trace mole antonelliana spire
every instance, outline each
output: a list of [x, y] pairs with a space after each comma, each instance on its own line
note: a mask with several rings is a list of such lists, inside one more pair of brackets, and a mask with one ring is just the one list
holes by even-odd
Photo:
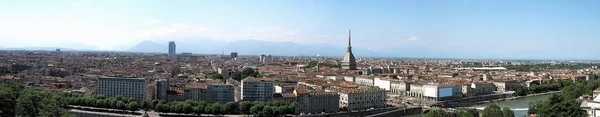
[[354, 56], [351, 49], [351, 30], [349, 30], [349, 32], [348, 45], [346, 54], [343, 59], [342, 62], [342, 69], [349, 70], [355, 70], [357, 69], [355, 57]]

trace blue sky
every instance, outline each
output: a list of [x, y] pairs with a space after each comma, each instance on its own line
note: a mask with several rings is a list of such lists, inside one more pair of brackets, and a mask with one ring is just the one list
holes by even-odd
[[270, 41], [290, 41], [302, 44], [324, 44], [343, 47], [347, 38], [347, 30], [352, 29], [354, 47], [388, 52], [391, 56], [412, 57], [477, 58], [507, 58], [562, 59], [566, 58], [587, 59], [600, 59], [600, 54], [596, 54], [596, 45], [600, 44], [600, 1], [594, 0], [429, 0], [251, 0], [100, 0], [96, 1], [64, 0], [1, 0], [0, 5], [0, 46], [7, 47], [41, 46], [52, 47], [63, 46], [73, 48], [93, 48], [105, 50], [123, 50], [145, 40], [164, 42], [176, 37], [190, 37], [207, 38], [230, 42], [245, 39], [252, 39]]

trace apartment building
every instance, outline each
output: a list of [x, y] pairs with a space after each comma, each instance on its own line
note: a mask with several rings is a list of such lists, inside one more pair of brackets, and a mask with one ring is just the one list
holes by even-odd
[[275, 98], [273, 97], [274, 91], [274, 83], [272, 79], [268, 78], [259, 78], [249, 77], [244, 79], [243, 79], [241, 83], [241, 100], [246, 101], [271, 101]]
[[278, 84], [276, 85], [275, 86], [275, 93], [293, 93], [293, 92], [297, 86], [296, 84]]
[[520, 83], [514, 80], [510, 80], [506, 81], [494, 81], [493, 83], [495, 86], [497, 91], [508, 91], [512, 88], [510, 87], [516, 85], [521, 85]]
[[373, 78], [365, 77], [356, 77], [355, 79], [355, 83], [362, 85], [369, 86], [373, 86], [374, 84], [374, 80]]
[[114, 97], [118, 96], [125, 97], [132, 97], [134, 100], [139, 101], [143, 101], [145, 96], [146, 96], [146, 85], [145, 78], [137, 78], [115, 77], [107, 77], [103, 76], [98, 78], [97, 93], [99, 95], [105, 96], [108, 97]]
[[234, 89], [234, 85], [224, 84], [218, 83], [220, 84], [212, 84], [208, 85], [207, 98], [207, 102], [213, 103], [216, 102], [222, 103], [233, 102], [235, 101]]
[[297, 97], [296, 99], [296, 103], [295, 114], [301, 115], [311, 113], [320, 113], [324, 112], [328, 113], [335, 112], [339, 111], [340, 105], [339, 100], [340, 102], [340, 95], [334, 92], [314, 91], [308, 91], [307, 89], [303, 88], [302, 89], [298, 89], [294, 91], [294, 93]]
[[166, 100], [167, 96], [168, 86], [168, 79], [159, 79], [155, 81], [155, 98], [158, 100]]
[[362, 110], [374, 108], [382, 108], [386, 106], [386, 92], [385, 90], [373, 87], [353, 87], [349, 88], [344, 88], [338, 89], [338, 94], [340, 95], [340, 99], [339, 103], [340, 107], [345, 108], [351, 111], [354, 110]]
[[473, 83], [466, 85], [462, 85], [462, 90], [464, 97], [467, 97], [481, 95], [492, 94], [495, 89], [495, 88], [494, 84], [490, 83], [487, 83], [484, 82], [480, 83]]

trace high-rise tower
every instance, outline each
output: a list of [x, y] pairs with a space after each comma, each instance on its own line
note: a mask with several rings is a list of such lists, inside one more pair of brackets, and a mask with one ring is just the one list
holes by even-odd
[[168, 56], [171, 57], [176, 55], [176, 45], [174, 41], [170, 41], [168, 47], [169, 45], [168, 50]]
[[352, 52], [351, 41], [351, 32], [349, 29], [349, 35], [347, 51], [345, 56], [344, 57], [342, 61], [342, 69], [347, 70], [355, 70], [357, 69], [356, 62], [355, 58]]

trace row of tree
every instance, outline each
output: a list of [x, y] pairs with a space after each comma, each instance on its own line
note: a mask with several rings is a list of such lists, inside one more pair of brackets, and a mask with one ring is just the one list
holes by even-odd
[[59, 96], [52, 93], [41, 91], [37, 91], [33, 89], [24, 86], [15, 82], [11, 81], [0, 85], [0, 117], [13, 117], [17, 116], [24, 117], [36, 117], [40, 116], [45, 117], [68, 117], [73, 116], [68, 113], [68, 111], [60, 106], [61, 105], [58, 101]]
[[84, 106], [91, 107], [106, 108], [117, 109], [135, 111], [140, 110], [141, 107], [147, 105], [147, 103], [143, 102], [142, 106], [132, 98], [130, 97], [106, 97], [95, 95], [84, 95], [73, 93], [58, 93], [59, 97], [58, 100], [64, 104], [67, 105], [71, 105]]
[[238, 81], [240, 81], [245, 78], [248, 77], [261, 77], [260, 73], [251, 68], [244, 68], [241, 72], [236, 70], [235, 69], [234, 73], [230, 76], [234, 79]]
[[600, 80], [593, 80], [591, 81], [583, 81], [572, 83], [566, 82], [560, 85], [564, 85], [564, 88], [561, 89], [562, 93], [558, 94], [553, 94], [549, 99], [531, 103], [529, 105], [529, 109], [528, 114], [537, 114], [538, 116], [549, 117], [558, 116], [581, 117], [587, 116], [587, 113], [579, 107], [581, 103], [576, 99], [583, 95], [592, 95], [592, 91], [600, 86]]
[[[453, 112], [448, 112], [441, 110], [433, 110], [429, 112], [424, 116], [427, 117], [480, 117], [480, 113], [477, 110], [473, 109], [458, 109], [457, 111]], [[500, 107], [494, 104], [488, 106], [482, 111], [481, 116], [482, 117], [514, 117], [514, 111], [507, 107], [500, 109]]]
[[530, 86], [531, 87], [527, 87], [522, 85], [512, 85], [509, 90], [515, 91], [516, 94], [520, 96], [524, 96], [530, 94], [542, 93], [552, 91], [559, 91], [564, 87], [573, 84], [572, 80], [567, 80], [569, 79], [565, 80], [551, 80], [550, 82], [546, 83], [532, 82]]
[[240, 104], [234, 102], [224, 103], [226, 104], [218, 103], [207, 103], [203, 101], [198, 102], [189, 100], [185, 101], [172, 101], [168, 102], [163, 100], [156, 100], [152, 102], [156, 111], [161, 112], [169, 113], [202, 114], [213, 114], [217, 115], [228, 114], [237, 114], [241, 113], [248, 114], [252, 114], [258, 116], [275, 116], [287, 114], [293, 114], [295, 106], [295, 104], [291, 102], [276, 101], [270, 102], [250, 102], [252, 101], [243, 102]]
[[551, 69], [569, 69], [573, 70], [576, 69], [580, 69], [589, 68], [593, 66], [600, 66], [600, 64], [593, 64], [577, 63], [559, 64], [551, 64], [547, 63], [549, 64], [544, 64], [526, 65], [509, 65], [503, 66], [506, 68], [512, 70], [529, 72], [530, 71], [539, 71]]

